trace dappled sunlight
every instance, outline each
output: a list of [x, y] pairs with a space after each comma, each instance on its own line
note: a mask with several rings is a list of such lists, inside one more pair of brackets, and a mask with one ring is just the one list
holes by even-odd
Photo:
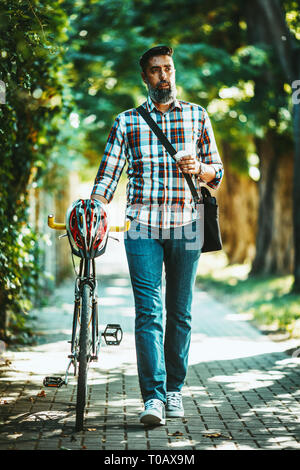
[[285, 368], [296, 368], [300, 366], [300, 357], [293, 357], [292, 361], [290, 358], [279, 360], [276, 363], [276, 367], [280, 368], [284, 367]]
[[214, 272], [218, 271], [228, 265], [228, 258], [225, 252], [223, 251], [219, 251], [221, 252], [206, 253], [202, 254], [200, 260], [201, 258], [201, 261], [198, 266], [197, 274], [204, 275]]
[[[189, 388], [190, 392], [192, 392], [195, 397], [200, 396], [206, 396], [207, 394], [207, 393], [204, 387], [198, 386], [190, 386]], [[183, 396], [185, 396], [185, 393], [183, 393]]]
[[106, 296], [102, 298], [101, 299], [101, 305], [104, 306], [115, 307], [113, 306], [122, 305], [124, 302], [125, 301], [121, 298], [110, 296]]
[[107, 377], [105, 375], [105, 377], [100, 374], [91, 374], [93, 375], [89, 377], [89, 384], [94, 386], [99, 385], [105, 385], [107, 381]]
[[[173, 450], [186, 449], [230, 449], [245, 448], [254, 449], [263, 438], [263, 446], [295, 448], [297, 444], [289, 435], [283, 424], [291, 428], [290, 434], [294, 433], [298, 411], [296, 398], [299, 394], [296, 378], [299, 359], [284, 355], [288, 343], [274, 343], [253, 328], [246, 317], [237, 315], [213, 299], [206, 293], [196, 290], [193, 307], [193, 323], [188, 373], [185, 385], [182, 390], [185, 413], [184, 421], [167, 419], [166, 428], [144, 429], [137, 419], [143, 408], [138, 380], [134, 334], [125, 332], [121, 345], [110, 347], [102, 342], [98, 361], [90, 365], [88, 379], [88, 395], [84, 441], [70, 441], [75, 420], [76, 380], [71, 371], [68, 385], [57, 389], [44, 389], [42, 383], [45, 375], [63, 375], [68, 362], [71, 312], [74, 306], [66, 299], [61, 308], [41, 309], [38, 324], [44, 343], [10, 353], [13, 365], [1, 379], [0, 383], [11, 381], [10, 393], [2, 398], [6, 403], [1, 407], [7, 410], [6, 438], [9, 445], [20, 446], [28, 432], [37, 431], [49, 445], [56, 439], [61, 447], [80, 448], [80, 442], [98, 442], [99, 447], [113, 441], [118, 447], [131, 449], [132, 442], [140, 442], [152, 449], [156, 447]], [[118, 277], [108, 282], [110, 293], [109, 300], [118, 299], [113, 310], [119, 322], [127, 316], [134, 316], [134, 307], [126, 304], [128, 298], [124, 278], [118, 286]], [[100, 317], [100, 332], [105, 329], [104, 316]], [[110, 314], [107, 303], [100, 312]]]
[[[268, 354], [274, 352], [282, 352], [287, 349], [287, 345], [282, 343], [277, 343], [266, 340], [262, 336], [261, 341], [251, 341], [247, 338], [243, 339], [236, 337], [205, 337], [205, 335], [201, 335], [193, 334], [189, 357], [189, 364], [194, 364], [200, 362], [198, 361], [205, 362], [214, 360], [218, 360], [221, 358], [226, 360], [256, 356], [263, 354]], [[296, 342], [290, 342], [291, 346]]]
[[[262, 387], [268, 387], [274, 384], [276, 380], [270, 380], [270, 376], [268, 373], [264, 373], [260, 371], [250, 371], [246, 373], [238, 373], [233, 375], [225, 376], [215, 376], [209, 379], [210, 382], [226, 383], [228, 388], [233, 390], [239, 392], [255, 389], [258, 389]], [[279, 379], [283, 377], [283, 375], [277, 374], [276, 379]]]
[[[111, 442], [112, 437], [115, 444], [131, 447], [133, 440], [144, 441], [147, 435], [153, 449], [162, 446], [166, 449], [216, 448], [220, 449], [257, 448], [256, 442], [263, 440], [263, 446], [292, 446], [294, 449], [297, 444], [283, 427], [281, 420], [289, 427], [297, 424], [297, 409], [293, 400], [294, 395], [299, 394], [298, 388], [289, 386], [288, 381], [296, 378], [297, 371], [289, 366], [294, 359], [274, 355], [264, 354], [254, 363], [256, 356], [226, 360], [219, 355], [218, 359], [204, 362], [200, 360], [189, 368], [186, 383], [183, 388], [183, 398], [185, 409], [184, 421], [167, 419], [166, 428], [160, 427], [147, 430], [138, 422], [138, 415], [142, 409], [135, 361], [127, 359], [127, 363], [118, 364], [107, 369], [91, 367], [89, 377], [85, 438], [87, 443], [96, 438], [100, 441]], [[20, 443], [27, 430], [40, 429], [45, 439], [68, 439], [66, 447], [70, 446], [70, 441], [75, 415], [75, 401], [76, 381], [73, 377], [68, 386], [58, 390], [47, 390], [44, 398], [37, 396], [41, 387], [36, 387], [35, 392], [23, 396], [23, 403], [27, 403], [29, 397], [32, 401], [31, 410], [28, 414], [13, 413], [7, 424], [7, 441]], [[257, 367], [264, 362], [268, 361], [268, 369]], [[38, 377], [34, 375], [30, 377], [34, 382]], [[294, 415], [288, 410], [294, 406]], [[18, 434], [14, 432], [17, 422]], [[59, 409], [54, 409], [52, 403]]]
[[109, 408], [114, 408], [121, 407], [121, 409], [124, 405], [124, 403], [123, 399], [116, 399], [114, 398], [109, 401]]
[[214, 407], [218, 406], [218, 403], [220, 406], [222, 402], [221, 401], [217, 402], [219, 401], [215, 401], [212, 403], [208, 403], [202, 404], [202, 407], [205, 408], [216, 408]]
[[34, 422], [47, 421], [55, 420], [55, 421], [63, 419], [67, 416], [68, 412], [56, 410], [50, 410], [48, 411], [42, 411], [36, 412], [24, 418], [23, 422]]
[[22, 433], [15, 432], [12, 434], [7, 434], [6, 438], [9, 440], [13, 440], [17, 439], [22, 436]]
[[226, 279], [231, 278], [229, 279], [241, 280], [246, 279], [248, 275], [251, 268], [250, 263], [236, 264], [230, 264], [226, 253], [222, 251], [223, 252], [206, 253], [201, 256], [201, 261], [197, 272], [200, 277], [199, 279], [201, 280], [201, 276], [205, 276], [209, 275], [213, 278], [219, 280]]
[[249, 313], [230, 313], [225, 316], [225, 320], [230, 321], [248, 321], [253, 320], [253, 314]]
[[121, 286], [113, 286], [111, 287], [106, 287], [105, 292], [105, 296], [123, 296], [128, 296], [128, 286], [125, 287]]
[[74, 303], [63, 303], [61, 307], [65, 313], [67, 313], [73, 315], [74, 309]]
[[186, 439], [182, 440], [183, 439], [175, 441], [169, 443], [168, 446], [168, 447], [176, 449], [177, 448], [183, 448], [183, 449], [188, 447], [189, 449], [191, 446], [196, 444], [196, 441], [191, 441]]

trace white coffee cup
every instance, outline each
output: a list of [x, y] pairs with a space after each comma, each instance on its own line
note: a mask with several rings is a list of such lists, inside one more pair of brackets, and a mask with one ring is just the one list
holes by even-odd
[[185, 149], [178, 151], [174, 156], [177, 162], [181, 160], [180, 159], [186, 156], [195, 156], [196, 154], [195, 145], [194, 141], [193, 141], [189, 143], [185, 143]]
[[188, 155], [190, 155], [190, 153], [186, 150], [180, 150], [182, 151], [178, 151], [174, 156], [174, 158], [175, 158], [178, 163], [181, 159], [182, 158]]

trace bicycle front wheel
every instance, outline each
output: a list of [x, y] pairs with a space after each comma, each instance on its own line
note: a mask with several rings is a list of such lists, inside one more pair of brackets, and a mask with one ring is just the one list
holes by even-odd
[[77, 391], [76, 414], [76, 419], [75, 430], [80, 432], [83, 428], [84, 414], [86, 402], [87, 390], [87, 376], [89, 357], [89, 331], [88, 327], [89, 323], [90, 303], [90, 285], [85, 284], [82, 291], [80, 323], [79, 346], [79, 365], [78, 374]]

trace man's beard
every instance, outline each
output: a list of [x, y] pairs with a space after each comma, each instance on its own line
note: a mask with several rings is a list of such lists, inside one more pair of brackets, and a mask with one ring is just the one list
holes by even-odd
[[[176, 98], [177, 91], [176, 88], [175, 83], [164, 81], [159, 82], [157, 86], [153, 87], [149, 84], [148, 80], [147, 82], [148, 90], [150, 98], [155, 102], [161, 104], [169, 104], [173, 102]], [[163, 84], [168, 84], [170, 88], [160, 88], [158, 87]]]

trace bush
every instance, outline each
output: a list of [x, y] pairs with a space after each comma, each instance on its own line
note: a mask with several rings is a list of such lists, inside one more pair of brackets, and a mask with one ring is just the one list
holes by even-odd
[[1, 267], [0, 286], [0, 337], [6, 341], [14, 341], [28, 338], [30, 332], [26, 327], [25, 321], [37, 288], [40, 269], [38, 259], [38, 236], [28, 223], [28, 188], [32, 181], [41, 177], [49, 164], [51, 148], [59, 131], [55, 118], [66, 110], [62, 98], [63, 78], [62, 74], [63, 58], [63, 48], [59, 45], [66, 39], [64, 29], [68, 22], [65, 12], [60, 7], [60, 1], [53, 0], [43, 5], [41, 1], [30, 2], [23, 0], [2, 0], [0, 8], [0, 68], [2, 84], [5, 88], [5, 101], [0, 107], [1, 162], [0, 169], [0, 263]]

